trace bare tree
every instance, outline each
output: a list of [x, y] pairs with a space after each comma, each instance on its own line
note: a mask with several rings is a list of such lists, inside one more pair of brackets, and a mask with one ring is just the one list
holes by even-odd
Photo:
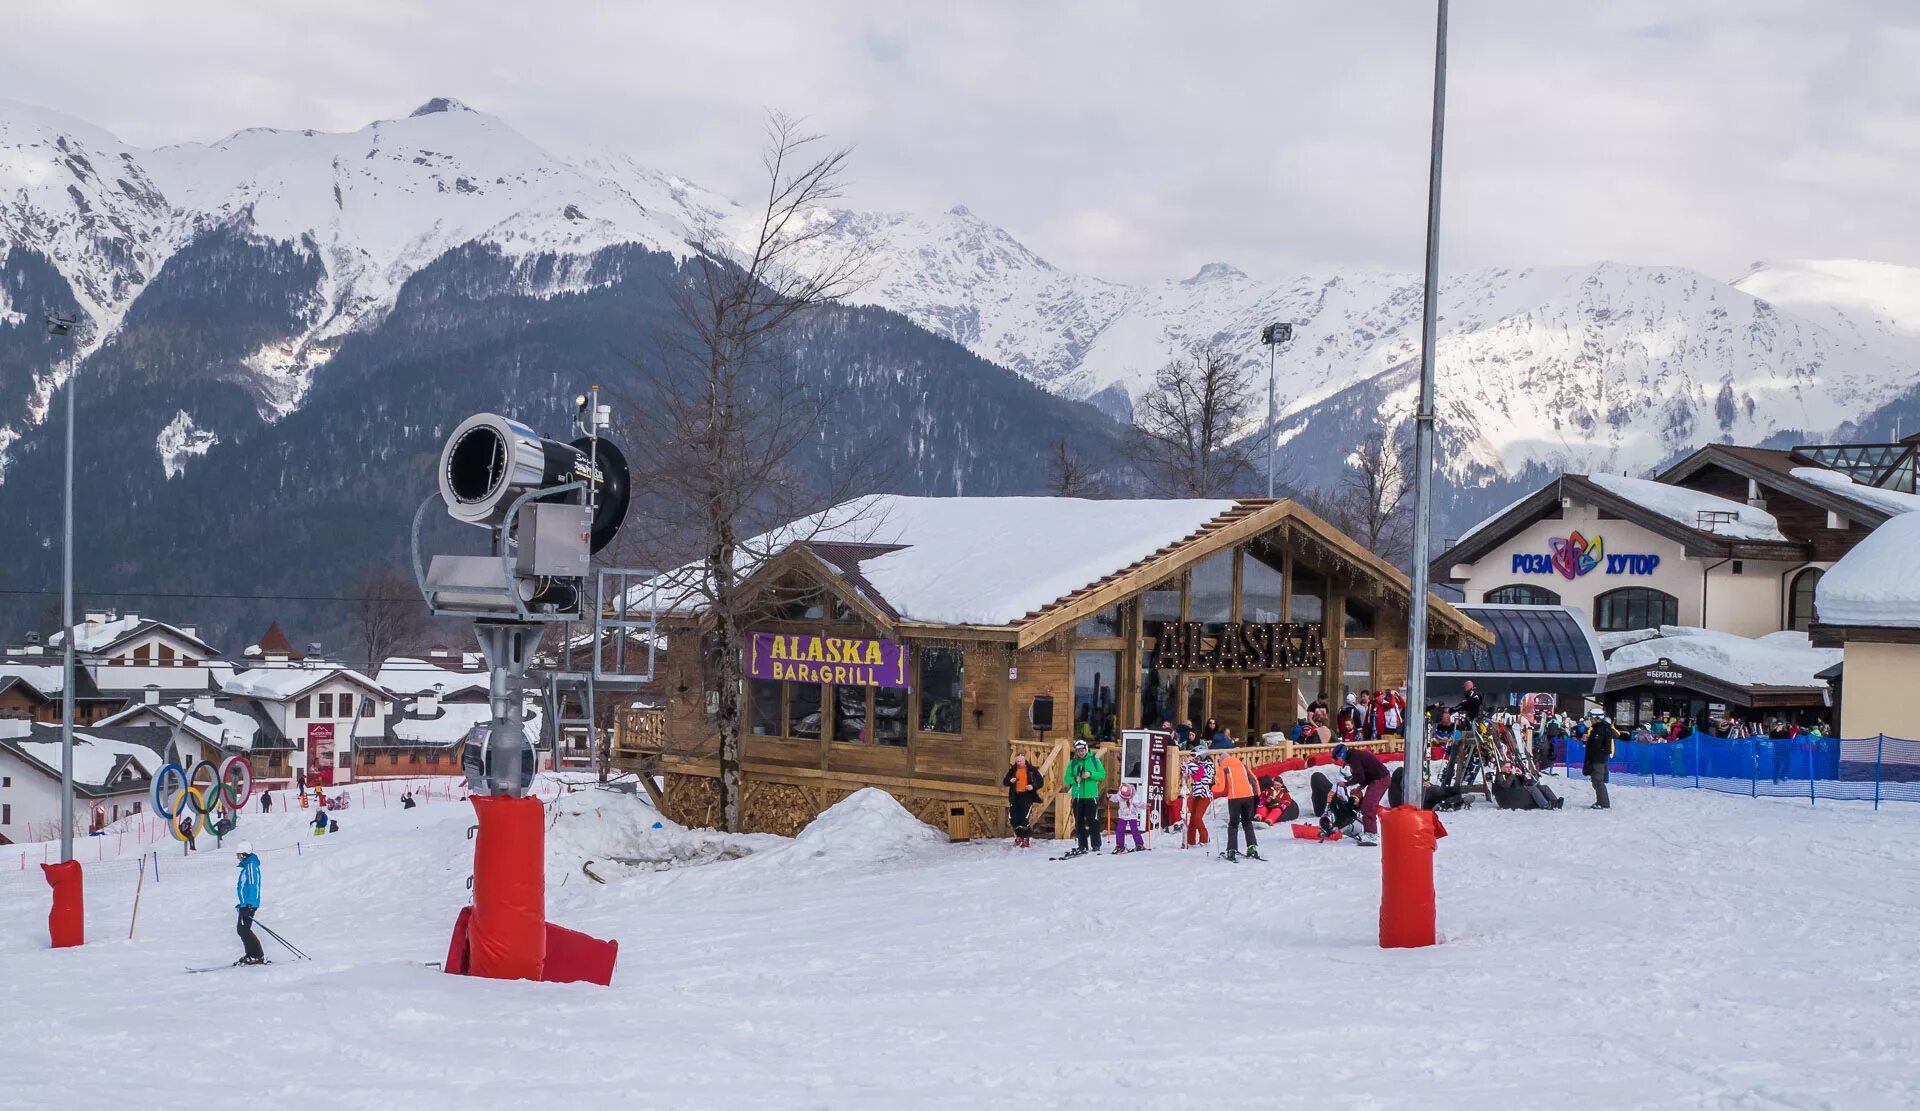
[[1253, 398], [1251, 370], [1215, 343], [1196, 343], [1157, 370], [1152, 388], [1139, 402], [1133, 446], [1134, 460], [1151, 485], [1166, 495], [1184, 497], [1211, 497], [1230, 493], [1251, 475], [1252, 447], [1250, 441], [1232, 439], [1250, 412]]
[[854, 291], [869, 251], [859, 246], [836, 246], [821, 208], [839, 196], [850, 149], [829, 148], [786, 116], [771, 114], [762, 155], [768, 188], [756, 226], [743, 239], [731, 239], [717, 225], [698, 229], [685, 283], [673, 289], [677, 330], [663, 337], [645, 390], [630, 406], [637, 467], [650, 487], [633, 512], [648, 521], [643, 557], [658, 566], [690, 560], [666, 587], [705, 614], [704, 692], [719, 743], [721, 823], [738, 830], [741, 816], [742, 630], [765, 600], [748, 597], [741, 586], [756, 565], [779, 548], [819, 531], [849, 526], [852, 513], [832, 520], [818, 514], [758, 545], [755, 534], [835, 503], [862, 478], [863, 459], [835, 458], [836, 473], [825, 480], [800, 468], [823, 438], [827, 416], [819, 399], [808, 395], [786, 354], [789, 332], [814, 311]]
[[1105, 485], [1098, 470], [1088, 465], [1081, 456], [1070, 447], [1063, 438], [1054, 442], [1049, 462], [1049, 491], [1053, 496], [1077, 498], [1098, 498], [1106, 495]]
[[1385, 426], [1376, 428], [1363, 437], [1345, 461], [1345, 469], [1339, 482], [1330, 489], [1319, 492], [1308, 499], [1310, 506], [1338, 528], [1364, 543], [1371, 551], [1402, 567], [1411, 556], [1410, 488], [1413, 476], [1409, 445], [1392, 435]]
[[358, 657], [368, 668], [376, 670], [392, 655], [419, 647], [429, 630], [429, 615], [412, 577], [394, 566], [382, 564], [367, 568], [356, 580], [353, 589], [348, 632]]

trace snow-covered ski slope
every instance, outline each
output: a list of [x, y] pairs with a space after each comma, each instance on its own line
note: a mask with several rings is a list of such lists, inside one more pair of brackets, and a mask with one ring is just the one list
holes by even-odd
[[[412, 962], [439, 960], [469, 872], [468, 811], [457, 805], [340, 814], [342, 834], [266, 857], [262, 918], [317, 959], [262, 967], [188, 977], [183, 970], [234, 958], [231, 856], [163, 857], [160, 883], [146, 883], [136, 941], [125, 940], [133, 866], [88, 871], [89, 945], [59, 952], [45, 949], [46, 889], [35, 870], [0, 873], [0, 1097], [5, 1107], [652, 1108], [1546, 1108], [1909, 1108], [1920, 1104], [1919, 807], [1871, 808], [1616, 787], [1614, 811], [1588, 812], [1585, 784], [1572, 784], [1565, 812], [1450, 814], [1438, 857], [1442, 945], [1420, 952], [1377, 949], [1378, 852], [1266, 836], [1269, 864], [1235, 866], [1161, 842], [1152, 853], [1047, 863], [1050, 846], [948, 845], [881, 805], [839, 815], [795, 842], [652, 829], [653, 815], [627, 797], [569, 795], [549, 840], [549, 918], [623, 943], [614, 987], [489, 982], [451, 977]], [[299, 812], [248, 823], [257, 844], [289, 844]], [[604, 887], [579, 871], [591, 856]]]

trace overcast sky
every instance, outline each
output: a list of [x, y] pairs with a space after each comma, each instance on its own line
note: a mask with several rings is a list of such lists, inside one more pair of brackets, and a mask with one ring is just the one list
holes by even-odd
[[[1431, 0], [1278, 0], [1050, 3], [910, 0], [571, 4], [523, 0], [65, 0], [10, 5], [0, 46], [0, 95], [76, 114], [140, 145], [213, 137], [254, 125], [350, 130], [445, 94], [495, 114], [556, 150], [599, 142], [738, 198], [751, 194], [761, 111], [776, 106], [857, 147], [849, 203], [860, 208], [940, 209], [964, 203], [1060, 266], [1128, 282], [1182, 276], [1215, 259], [1268, 279], [1340, 265], [1416, 270], [1422, 247], [1433, 24]], [[1445, 267], [1598, 261], [1680, 264], [1732, 278], [1757, 259], [1848, 256], [1920, 264], [1920, 4], [1869, 0], [1456, 0], [1451, 33], [1443, 259]]]

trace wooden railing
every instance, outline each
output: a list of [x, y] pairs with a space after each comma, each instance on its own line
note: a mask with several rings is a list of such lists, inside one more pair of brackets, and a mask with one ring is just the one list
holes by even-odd
[[613, 749], [615, 757], [629, 759], [660, 753], [665, 748], [667, 737], [666, 713], [664, 709], [627, 706], [618, 709], [615, 714]]

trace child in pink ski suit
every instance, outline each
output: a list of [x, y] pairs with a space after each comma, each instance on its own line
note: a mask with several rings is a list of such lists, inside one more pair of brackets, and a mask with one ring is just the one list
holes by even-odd
[[[1145, 848], [1142, 835], [1148, 809], [1144, 802], [1138, 799], [1133, 784], [1122, 784], [1117, 792], [1109, 797], [1116, 807], [1115, 854], [1131, 851], [1139, 851]], [[1129, 851], [1125, 846], [1129, 831], [1133, 837], [1134, 849]]]

